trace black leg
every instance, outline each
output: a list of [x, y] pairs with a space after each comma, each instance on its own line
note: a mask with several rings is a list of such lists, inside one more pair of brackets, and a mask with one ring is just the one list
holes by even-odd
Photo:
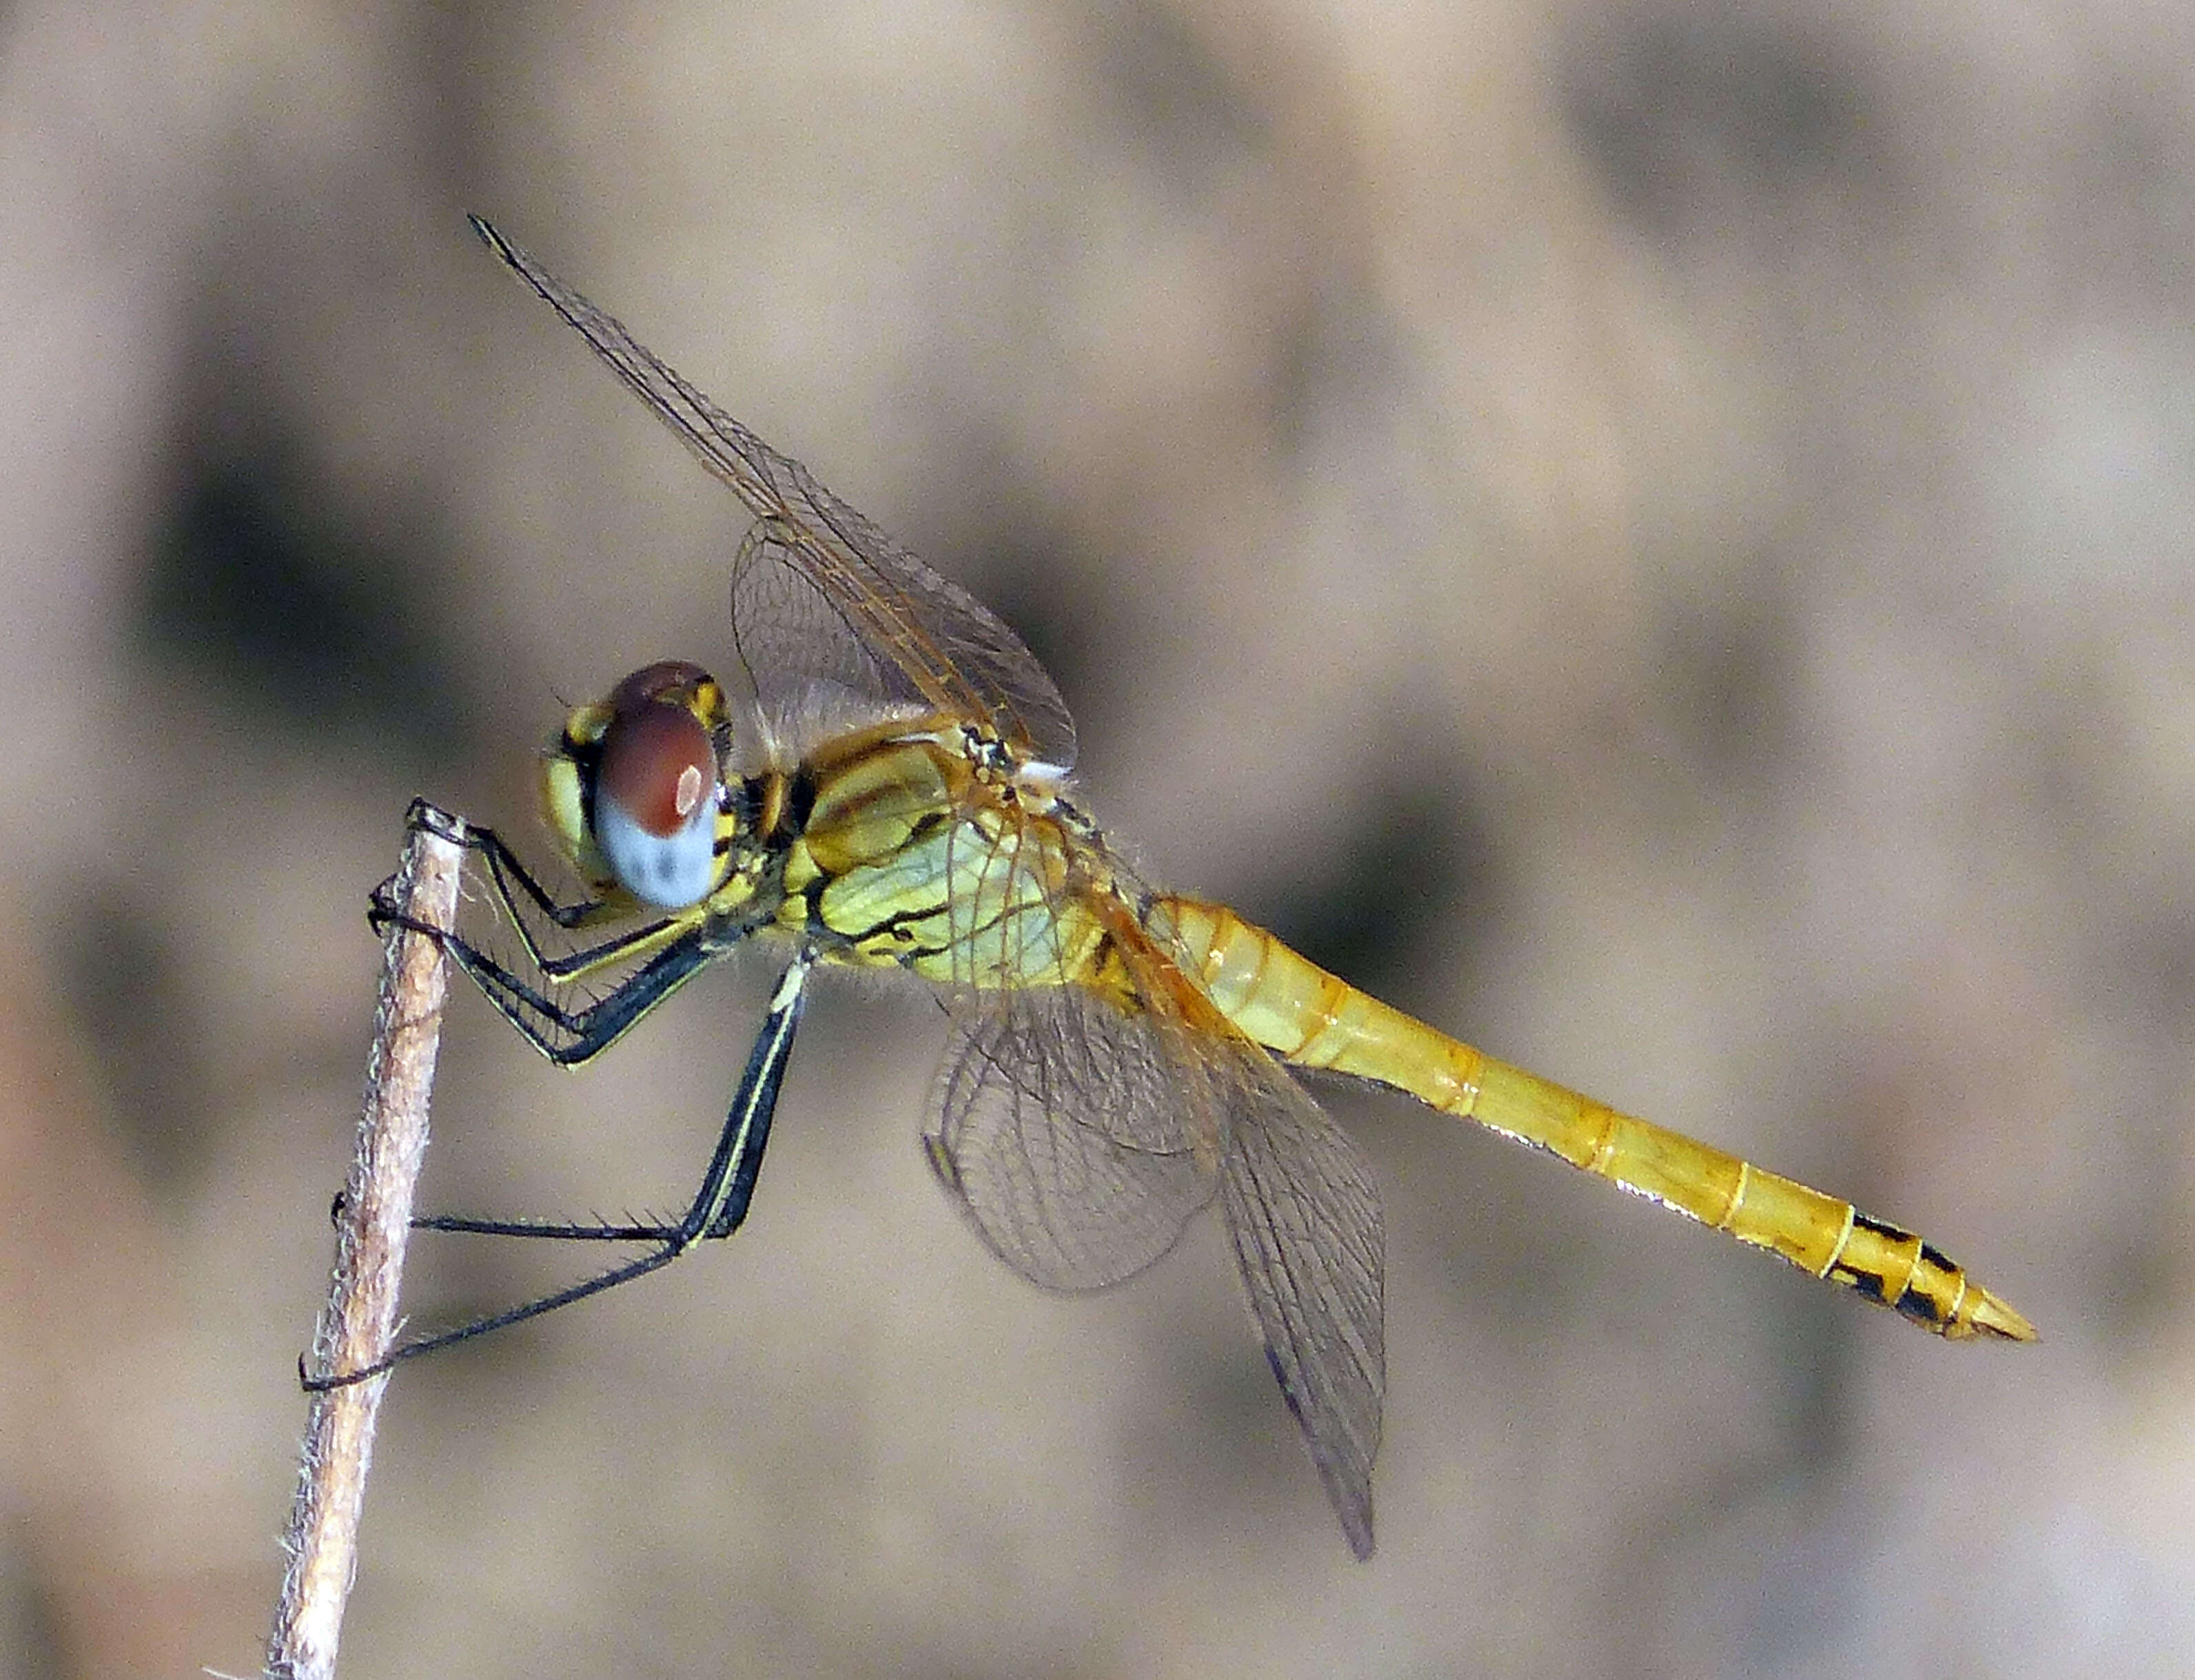
[[743, 929], [728, 935], [701, 924], [692, 928], [592, 1003], [576, 1010], [567, 1007], [464, 939], [405, 917], [391, 914], [380, 918], [383, 925], [395, 925], [436, 940], [450, 959], [473, 981], [492, 1006], [545, 1056], [563, 1067], [581, 1065], [602, 1053], [700, 969], [725, 953], [745, 934]]
[[603, 1053], [694, 975], [723, 954], [727, 943], [702, 926], [689, 929], [593, 1002], [578, 1009], [567, 1008], [467, 942], [445, 935], [441, 942], [450, 958], [471, 979], [492, 1006], [551, 1061], [564, 1067], [580, 1065]]
[[689, 1246], [694, 1240], [723, 1239], [743, 1223], [757, 1181], [791, 1046], [805, 1006], [804, 987], [814, 955], [804, 951], [786, 969], [774, 992], [731, 1110], [700, 1188], [685, 1215], [675, 1223], [563, 1223], [431, 1216], [414, 1219], [413, 1228], [455, 1233], [542, 1238], [560, 1240], [649, 1241]]
[[781, 977], [775, 991], [723, 1138], [712, 1161], [709, 1177], [690, 1216], [709, 1208], [699, 1234], [710, 1240], [728, 1237], [744, 1222], [758, 1178], [774, 1114], [775, 1102], [805, 1002], [804, 987], [815, 953], [804, 949]]
[[684, 1217], [673, 1225], [568, 1225], [431, 1217], [413, 1222], [418, 1228], [575, 1240], [646, 1241], [657, 1245], [650, 1251], [560, 1291], [460, 1326], [414, 1339], [360, 1371], [302, 1378], [308, 1391], [320, 1391], [354, 1384], [385, 1372], [404, 1360], [530, 1320], [625, 1284], [671, 1263], [699, 1240], [728, 1236], [742, 1222], [752, 1196], [789, 1055], [804, 1004], [804, 986], [815, 954], [804, 948], [788, 968], [775, 991], [705, 1177]]
[[[660, 946], [681, 918], [660, 918], [591, 946], [555, 956], [544, 950], [521, 905], [521, 899], [556, 926], [567, 931], [594, 921], [631, 913], [630, 907], [602, 899], [585, 899], [568, 905], [557, 903], [493, 829], [469, 826], [424, 801], [415, 799], [407, 819], [411, 827], [429, 829], [480, 854], [487, 861], [491, 884], [504, 916], [519, 938], [533, 968], [550, 981], [560, 982], [579, 977], [644, 949]], [[389, 897], [394, 877], [377, 887], [370, 898], [369, 919], [377, 932], [395, 924], [410, 927]]]
[[[527, 964], [515, 969], [461, 937], [411, 922], [389, 900], [387, 883], [373, 895], [371, 918], [378, 929], [398, 925], [434, 938], [498, 1011], [551, 1061], [569, 1067], [600, 1055], [694, 974], [753, 930], [754, 923], [714, 919], [701, 911], [655, 920], [560, 958], [542, 952], [520, 900], [523, 898], [563, 927], [614, 907], [602, 900], [559, 906], [491, 830], [470, 828], [423, 801], [415, 801], [409, 817], [412, 825], [457, 838], [488, 859], [494, 891], [504, 917], [524, 945]], [[629, 958], [640, 964], [582, 1007], [569, 1007], [555, 995], [558, 985]]]
[[591, 945], [556, 957], [544, 951], [521, 905], [521, 899], [533, 906], [554, 925], [567, 932], [607, 919], [631, 914], [631, 907], [601, 899], [585, 899], [568, 904], [557, 903], [493, 829], [468, 830], [472, 846], [487, 860], [493, 891], [507, 918], [523, 942], [528, 958], [550, 981], [568, 981], [616, 961], [639, 947], [657, 941], [680, 919], [665, 917]]
[[487, 860], [500, 889], [515, 885], [548, 918], [566, 929], [578, 924], [600, 907], [600, 901], [589, 897], [568, 905], [558, 903], [493, 830], [469, 825], [423, 798], [415, 797], [406, 813], [407, 827], [423, 829], [481, 854]]

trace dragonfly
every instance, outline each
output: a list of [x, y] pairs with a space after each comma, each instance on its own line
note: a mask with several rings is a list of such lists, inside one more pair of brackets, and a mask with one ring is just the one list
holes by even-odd
[[[740, 949], [767, 943], [789, 953], [701, 1185], [683, 1217], [651, 1225], [429, 1217], [427, 1228], [641, 1244], [633, 1257], [550, 1296], [404, 1346], [352, 1382], [412, 1354], [537, 1315], [650, 1273], [743, 1223], [815, 969], [900, 969], [933, 987], [946, 1005], [950, 1039], [929, 1096], [922, 1144], [936, 1179], [986, 1246], [1023, 1279], [1055, 1292], [1100, 1290], [1142, 1272], [1215, 1201], [1271, 1370], [1355, 1556], [1374, 1552], [1372, 1475], [1385, 1395], [1382, 1203], [1366, 1157], [1305, 1089], [1306, 1076], [1331, 1075], [1391, 1090], [1535, 1148], [1852, 1291], [1947, 1339], [2035, 1340], [2031, 1324], [1927, 1240], [1832, 1197], [1497, 1060], [1355, 988], [1224, 906], [1152, 888], [1127, 866], [1074, 797], [1075, 726], [1051, 677], [1000, 619], [721, 409], [611, 317], [477, 216], [474, 229], [744, 505], [754, 521], [731, 562], [731, 630], [743, 692], [683, 660], [648, 665], [568, 716], [541, 765], [547, 822], [583, 895], [559, 900], [496, 834], [415, 805], [414, 820], [443, 824], [484, 862], [496, 906], [524, 951], [509, 964], [453, 934], [434, 934], [495, 1008], [555, 1063], [576, 1066], [601, 1055], [696, 974]], [[537, 922], [572, 937], [555, 951]], [[403, 919], [384, 896], [377, 919]]]

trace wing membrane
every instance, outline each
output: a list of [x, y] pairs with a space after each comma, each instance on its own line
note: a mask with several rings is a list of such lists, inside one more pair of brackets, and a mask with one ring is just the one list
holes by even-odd
[[1148, 1017], [1132, 1017], [1077, 987], [1053, 987], [1001, 995], [957, 1023], [931, 1098], [935, 1130], [925, 1140], [932, 1165], [992, 1251], [1021, 1275], [1046, 1288], [1081, 1291], [1103, 1287], [1138, 1273], [1172, 1247], [1190, 1216], [1211, 1201], [1216, 1188], [1210, 1150], [1198, 1150], [1174, 1070]]
[[992, 1250], [1023, 1276], [1047, 1287], [1081, 1291], [1120, 1281], [1158, 1259], [1218, 1188], [1242, 1286], [1275, 1375], [1352, 1548], [1361, 1559], [1374, 1550], [1370, 1472], [1380, 1440], [1384, 1394], [1383, 1219], [1376, 1187], [1357, 1148], [1282, 1067], [1230, 1027], [1193, 1037], [1166, 1013], [1129, 1013], [1107, 998], [1072, 987], [1001, 995], [958, 1026], [932, 1099], [936, 1130], [925, 1139], [932, 1164]]
[[1370, 1473], [1380, 1436], [1384, 1386], [1383, 1277], [1384, 1224], [1377, 1189], [1357, 1148], [1291, 1079], [1268, 1062], [1260, 1077], [1243, 1081], [1234, 1092], [1229, 1142], [1222, 1163], [1222, 1204], [1241, 1278], [1273, 1370], [1357, 1557], [1369, 1557], [1374, 1545]]
[[[849, 629], [872, 656], [882, 686], [875, 697], [895, 704], [914, 700], [991, 726], [1003, 739], [1062, 768], [1072, 768], [1076, 746], [1071, 716], [1051, 679], [1019, 638], [973, 597], [935, 572], [819, 482], [803, 465], [763, 443], [637, 341], [618, 320], [558, 279], [482, 219], [472, 222], [484, 240], [584, 337], [602, 361], [768, 526], [769, 539], [743, 551], [742, 567], [762, 617], [742, 624], [742, 652], [759, 682], [814, 675], [844, 664], [844, 654], [810, 631]], [[783, 671], [764, 669], [763, 659], [785, 661]], [[771, 623], [772, 600], [787, 603]], [[782, 574], [774, 585], [766, 576], [769, 567]]]
[[[879, 657], [856, 618], [802, 569], [798, 537], [779, 520], [765, 518], [749, 531], [733, 562], [731, 603], [734, 642], [762, 712], [796, 748], [810, 732], [853, 726], [869, 718], [833, 718], [827, 697], [838, 694], [873, 710], [878, 700], [927, 712], [935, 702], [920, 692], [899, 665]], [[810, 716], [821, 705], [824, 716]]]

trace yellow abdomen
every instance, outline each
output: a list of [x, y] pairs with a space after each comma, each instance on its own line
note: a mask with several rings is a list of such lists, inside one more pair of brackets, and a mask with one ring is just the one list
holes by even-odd
[[1849, 1204], [1492, 1058], [1397, 1010], [1324, 971], [1226, 907], [1170, 896], [1155, 905], [1151, 920], [1182, 967], [1237, 1027], [1292, 1065], [1361, 1077], [1409, 1093], [1434, 1108], [1535, 1147], [1881, 1303], [1932, 1332], [1956, 1340], [1982, 1335], [2022, 1341], [2037, 1339], [2030, 1323], [1921, 1237], [1861, 1213]]

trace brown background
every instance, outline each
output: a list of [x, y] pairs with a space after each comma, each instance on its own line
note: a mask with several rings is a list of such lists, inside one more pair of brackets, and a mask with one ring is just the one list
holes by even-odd
[[[2195, 1664], [2195, 1307], [2188, 1032], [2195, 997], [2195, 373], [2191, 15], [2177, 7], [1611, 4], [170, 5], [23, 0], [0, 10], [0, 1676], [172, 1674], [256, 1666], [302, 1409], [291, 1369], [320, 1294], [363, 1057], [377, 952], [361, 914], [416, 791], [532, 840], [531, 764], [562, 708], [654, 657], [729, 661], [723, 578], [738, 513], [470, 238], [460, 210], [487, 211], [744, 417], [1007, 614], [1051, 662], [1082, 724], [1087, 800], [1155, 878], [1229, 899], [1416, 1012], [1566, 1081], [1820, 1182], [1927, 1233], [2042, 1325], [2039, 1349], [1949, 1349], [1767, 1262], [1398, 1101], [1337, 1100], [1389, 1188], [1391, 1395], [1377, 1562], [1352, 1566], [1240, 1314], [1215, 1230], [1110, 1297], [1044, 1297], [987, 1259], [925, 1177], [913, 1141], [937, 1014], [890, 988], [834, 987], [814, 1011], [753, 1220], [735, 1244], [611, 1300], [403, 1372], [388, 1407], [345, 1668], [369, 1675], [2168, 1675]], [[428, 1202], [464, 1211], [606, 1212], [675, 1201], [706, 1154], [767, 975], [702, 983], [594, 1072], [557, 1076], [467, 998], [446, 1042]], [[554, 1257], [450, 1239], [419, 1256], [411, 1305], [439, 1323], [559, 1277]]]

